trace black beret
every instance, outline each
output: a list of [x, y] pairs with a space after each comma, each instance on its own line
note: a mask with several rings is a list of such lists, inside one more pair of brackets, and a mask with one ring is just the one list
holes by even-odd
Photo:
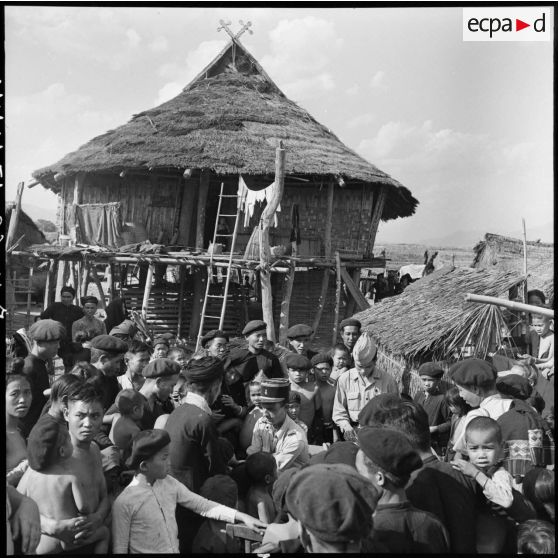
[[160, 429], [153, 429], [139, 432], [132, 438], [132, 451], [131, 455], [126, 462], [126, 466], [130, 469], [135, 469], [139, 466], [141, 462], [153, 456], [170, 443], [170, 437], [167, 431]]
[[418, 370], [418, 376], [427, 376], [433, 378], [440, 378], [444, 375], [444, 370], [438, 362], [426, 362], [421, 365]]
[[287, 401], [290, 393], [290, 381], [285, 378], [274, 378], [272, 379], [263, 379], [261, 383], [261, 393], [259, 399], [260, 403], [270, 403]]
[[328, 542], [343, 542], [358, 541], [368, 537], [372, 528], [372, 515], [376, 507], [379, 495], [373, 484], [349, 466], [340, 464], [315, 464], [298, 471], [291, 479], [286, 492], [286, 505], [290, 514], [297, 519], [314, 535], [319, 539]]
[[495, 384], [497, 373], [491, 364], [484, 360], [476, 358], [470, 358], [453, 364], [450, 370], [450, 377], [456, 384], [464, 386], [490, 387]]
[[56, 458], [56, 451], [58, 447], [57, 441], [61, 433], [68, 435], [67, 427], [54, 418], [49, 415], [47, 418], [41, 417], [32, 429], [29, 435], [27, 445], [27, 454], [29, 466], [36, 471], [40, 471], [50, 466]]
[[133, 337], [137, 331], [137, 327], [132, 320], [127, 319], [114, 327], [113, 327], [109, 333], [110, 335], [114, 335], [118, 334]]
[[246, 336], [258, 331], [267, 330], [267, 325], [264, 321], [260, 320], [253, 320], [248, 322], [242, 331], [242, 335]]
[[285, 360], [285, 365], [289, 368], [304, 370], [310, 370], [311, 366], [310, 360], [306, 356], [291, 352], [286, 355]]
[[360, 426], [373, 426], [381, 423], [380, 416], [385, 411], [398, 407], [401, 403], [402, 400], [399, 394], [389, 393], [385, 393], [377, 395], [367, 402], [365, 406], [361, 410], [358, 416], [358, 421]]
[[232, 349], [225, 361], [224, 365], [225, 371], [232, 367], [241, 375], [243, 383], [250, 381], [258, 374], [259, 370], [257, 359], [255, 354], [251, 353], [248, 349], [240, 348]]
[[339, 329], [341, 330], [346, 326], [357, 326], [360, 330], [362, 326], [360, 321], [353, 318], [349, 318], [342, 320], [340, 324], [339, 325]]
[[528, 380], [524, 377], [518, 374], [510, 374], [498, 378], [496, 384], [497, 390], [504, 395], [510, 396], [522, 400], [526, 400], [531, 396], [533, 389]]
[[227, 342], [229, 341], [229, 337], [224, 331], [220, 330], [211, 330], [201, 337], [201, 343], [202, 347], [205, 347], [208, 342], [213, 339], [218, 338], [224, 338]]
[[292, 339], [303, 336], [309, 336], [313, 334], [313, 329], [309, 326], [305, 324], [297, 324], [290, 327], [287, 331], [287, 338]]
[[110, 353], [119, 354], [123, 354], [127, 352], [128, 348], [127, 344], [122, 340], [112, 335], [99, 335], [92, 339], [89, 343], [91, 348], [97, 349], [103, 351]]
[[400, 478], [408, 477], [413, 471], [422, 467], [422, 461], [418, 454], [414, 449], [406, 436], [401, 432], [388, 428], [379, 428], [368, 426], [358, 429], [357, 434], [360, 448], [371, 461], [385, 471], [394, 475]]
[[219, 378], [223, 378], [224, 372], [223, 361], [218, 358], [210, 356], [205, 356], [198, 359], [191, 359], [186, 366], [186, 368], [182, 373], [188, 381], [195, 382], [210, 383]]
[[68, 292], [69, 293], [74, 297], [75, 297], [76, 293], [75, 289], [73, 287], [69, 286], [65, 286], [61, 288], [60, 293]]
[[155, 378], [166, 377], [179, 374], [181, 370], [180, 366], [177, 362], [167, 358], [156, 358], [145, 366], [142, 371], [142, 376], [145, 378]]
[[333, 360], [331, 356], [327, 353], [318, 353], [311, 358], [311, 365], [314, 366], [321, 363], [328, 363], [331, 367], [333, 364]]
[[54, 341], [62, 339], [66, 335], [66, 330], [60, 322], [50, 319], [41, 319], [30, 326], [28, 333], [28, 337], [33, 340], [38, 341]]
[[87, 297], [83, 297], [81, 300], [82, 305], [84, 305], [87, 303], [89, 303], [98, 304], [99, 300], [94, 296], [85, 296]]
[[345, 441], [336, 441], [326, 451], [316, 454], [310, 458], [310, 464], [322, 463], [335, 464], [335, 463], [347, 465], [356, 468], [355, 463], [357, 454], [359, 450], [359, 446], [353, 442]]

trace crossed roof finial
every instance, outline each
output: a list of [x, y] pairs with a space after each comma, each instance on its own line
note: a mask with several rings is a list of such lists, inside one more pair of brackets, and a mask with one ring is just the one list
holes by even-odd
[[253, 32], [250, 28], [253, 24], [249, 21], [245, 23], [241, 20], [238, 21], [242, 27], [239, 32], [235, 35], [228, 26], [232, 25], [230, 21], [219, 20], [220, 25], [217, 29], [218, 33], [223, 28], [227, 33], [233, 40], [237, 40], [243, 33], [247, 31], [248, 33], [253, 34]]

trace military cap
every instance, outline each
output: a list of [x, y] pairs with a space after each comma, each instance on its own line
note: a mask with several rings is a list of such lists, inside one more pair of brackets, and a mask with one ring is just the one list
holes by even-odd
[[421, 365], [418, 370], [418, 376], [425, 376], [433, 378], [440, 378], [444, 375], [444, 371], [439, 363], [435, 362], [426, 362]]
[[72, 295], [72, 297], [75, 297], [76, 293], [75, 289], [73, 287], [69, 286], [63, 286], [60, 291], [61, 294], [65, 292], [66, 292]]
[[304, 336], [309, 336], [313, 334], [313, 329], [309, 326], [305, 324], [296, 324], [287, 329], [287, 336], [289, 339], [293, 339]]
[[300, 405], [301, 403], [301, 397], [300, 393], [291, 390], [289, 395], [289, 399], [288, 400], [289, 404], [296, 403]]
[[272, 379], [263, 379], [261, 383], [261, 393], [259, 399], [260, 403], [271, 403], [287, 401], [290, 393], [290, 381], [285, 378], [274, 378]]
[[526, 400], [531, 396], [533, 389], [528, 380], [524, 377], [518, 374], [509, 374], [502, 377], [499, 377], [496, 382], [496, 388], [501, 394], [522, 400]]
[[382, 417], [383, 413], [399, 406], [402, 400], [399, 394], [389, 393], [382, 394], [378, 394], [369, 401], [366, 404], [361, 410], [358, 416], [358, 421], [360, 426], [374, 426], [383, 423]]
[[349, 318], [342, 320], [339, 325], [340, 332], [345, 326], [355, 326], [361, 329], [362, 325], [360, 321], [356, 319], [352, 318]]
[[326, 542], [345, 542], [358, 541], [368, 537], [372, 528], [372, 515], [376, 507], [379, 495], [373, 484], [349, 466], [340, 464], [315, 464], [300, 470], [292, 477], [286, 492], [286, 505], [290, 514], [301, 522], [306, 529], [319, 539]]
[[137, 331], [137, 327], [132, 320], [127, 319], [114, 327], [113, 327], [109, 333], [110, 335], [114, 335], [118, 334], [133, 337]]
[[260, 320], [253, 320], [248, 322], [242, 331], [242, 335], [246, 336], [258, 331], [267, 330], [267, 325], [264, 321]]
[[39, 420], [32, 429], [29, 435], [27, 445], [27, 450], [29, 466], [36, 471], [40, 471], [50, 466], [57, 457], [57, 451], [60, 446], [59, 437], [62, 435], [69, 436], [67, 428], [53, 417], [54, 420], [44, 419]]
[[241, 375], [243, 383], [250, 381], [258, 374], [259, 369], [256, 356], [248, 350], [244, 348], [236, 348], [231, 350], [228, 356], [225, 360], [224, 365], [225, 371], [232, 367]]
[[400, 478], [408, 477], [413, 471], [422, 467], [422, 461], [418, 454], [414, 449], [406, 436], [401, 432], [388, 428], [380, 428], [368, 426], [358, 429], [357, 434], [360, 448], [369, 459], [376, 465], [385, 471], [394, 475]]
[[179, 374], [181, 370], [180, 366], [177, 362], [167, 358], [156, 358], [144, 367], [142, 371], [142, 376], [145, 378], [158, 378], [171, 376]]
[[313, 465], [318, 463], [335, 464], [344, 464], [356, 468], [355, 463], [357, 454], [359, 450], [359, 446], [352, 442], [348, 441], [336, 441], [326, 451], [318, 453], [311, 457], [310, 464]]
[[291, 352], [286, 355], [285, 360], [285, 365], [289, 368], [297, 369], [302, 370], [310, 370], [311, 366], [310, 360], [306, 356]]
[[202, 347], [205, 347], [207, 343], [213, 339], [218, 338], [222, 338], [226, 340], [227, 342], [229, 341], [229, 337], [224, 331], [220, 330], [211, 330], [201, 337], [201, 343]]
[[28, 332], [28, 336], [31, 340], [40, 341], [56, 341], [61, 339], [66, 335], [66, 330], [60, 322], [50, 319], [41, 319], [31, 325]]
[[331, 367], [333, 364], [333, 360], [331, 356], [327, 353], [318, 353], [311, 358], [311, 365], [314, 366], [321, 363], [328, 363]]
[[170, 444], [170, 437], [167, 431], [160, 429], [152, 429], [138, 432], [132, 439], [132, 451], [130, 456], [126, 462], [126, 466], [131, 469], [137, 469], [141, 462], [150, 458], [166, 446]]
[[99, 301], [96, 296], [85, 296], [87, 297], [83, 297], [81, 300], [82, 305], [85, 305], [87, 303], [91, 303], [97, 305]]
[[496, 371], [491, 364], [484, 360], [476, 358], [469, 358], [453, 364], [450, 370], [450, 377], [457, 385], [468, 386], [489, 387], [494, 385], [497, 375]]
[[127, 344], [119, 338], [112, 335], [99, 335], [92, 339], [89, 343], [91, 348], [97, 349], [108, 353], [123, 354], [127, 352], [128, 348]]
[[210, 356], [205, 356], [198, 359], [191, 359], [186, 366], [186, 368], [182, 373], [187, 380], [191, 382], [195, 382], [210, 383], [219, 378], [222, 378], [224, 374], [224, 369], [222, 360], [218, 358]]

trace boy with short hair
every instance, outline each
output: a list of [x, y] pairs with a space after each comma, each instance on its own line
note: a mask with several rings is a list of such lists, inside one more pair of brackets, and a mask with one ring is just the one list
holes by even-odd
[[332, 443], [338, 439], [338, 435], [333, 422], [332, 416], [336, 385], [330, 378], [332, 372], [333, 358], [326, 353], [319, 353], [311, 358], [311, 362], [319, 392], [322, 411], [322, 420], [318, 430], [316, 443], [321, 444], [325, 442]]
[[330, 355], [332, 359], [332, 369], [329, 380], [335, 384], [340, 376], [349, 369], [352, 360], [350, 352], [344, 343], [336, 343], [330, 351]]
[[144, 399], [140, 393], [132, 389], [124, 389], [118, 395], [115, 402], [117, 409], [121, 416], [114, 419], [109, 437], [114, 444], [118, 447], [123, 461], [127, 460], [131, 452], [132, 444], [132, 439], [134, 435], [141, 431], [140, 422], [144, 412]]
[[289, 400], [287, 406], [287, 413], [290, 418], [297, 424], [308, 434], [308, 427], [305, 423], [300, 420], [299, 415], [300, 417], [301, 398], [300, 393], [291, 390], [289, 396]]
[[246, 460], [246, 472], [250, 482], [250, 487], [247, 492], [245, 500], [246, 504], [246, 511], [249, 515], [257, 517], [266, 524], [273, 522], [276, 515], [275, 506], [271, 495], [271, 491], [274, 483], [277, 478], [277, 464], [272, 454], [263, 452], [258, 452], [249, 456]]
[[133, 340], [128, 344], [128, 349], [124, 357], [124, 361], [126, 365], [126, 372], [117, 378], [122, 389], [132, 389], [139, 391], [145, 380], [141, 372], [150, 361], [150, 347], [144, 342], [137, 340]]
[[285, 357], [285, 362], [288, 372], [291, 390], [300, 394], [301, 401], [300, 406], [300, 419], [309, 429], [312, 425], [316, 411], [321, 410], [321, 404], [318, 387], [315, 381], [308, 381], [308, 372], [311, 367], [311, 363], [307, 357], [294, 353], [290, 353]]
[[128, 467], [135, 470], [134, 478], [118, 497], [113, 506], [113, 549], [113, 553], [179, 553], [178, 528], [175, 516], [176, 505], [183, 506], [202, 516], [230, 523], [241, 522], [251, 528], [259, 530], [265, 528], [264, 524], [258, 520], [228, 507], [220, 505], [188, 490], [184, 485], [168, 474], [170, 437], [167, 431], [154, 429], [140, 432], [134, 437], [131, 457], [127, 463]]

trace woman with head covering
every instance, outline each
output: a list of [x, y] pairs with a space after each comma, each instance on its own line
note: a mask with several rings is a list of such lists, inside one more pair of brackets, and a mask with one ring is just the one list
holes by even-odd
[[85, 340], [89, 340], [99, 335], [107, 334], [104, 322], [94, 317], [96, 311], [98, 306], [98, 299], [94, 296], [88, 296], [83, 298], [82, 297], [82, 302], [84, 314], [83, 318], [75, 321], [72, 325], [72, 340], [77, 341], [76, 337], [79, 336], [83, 339], [83, 334], [85, 334]]

